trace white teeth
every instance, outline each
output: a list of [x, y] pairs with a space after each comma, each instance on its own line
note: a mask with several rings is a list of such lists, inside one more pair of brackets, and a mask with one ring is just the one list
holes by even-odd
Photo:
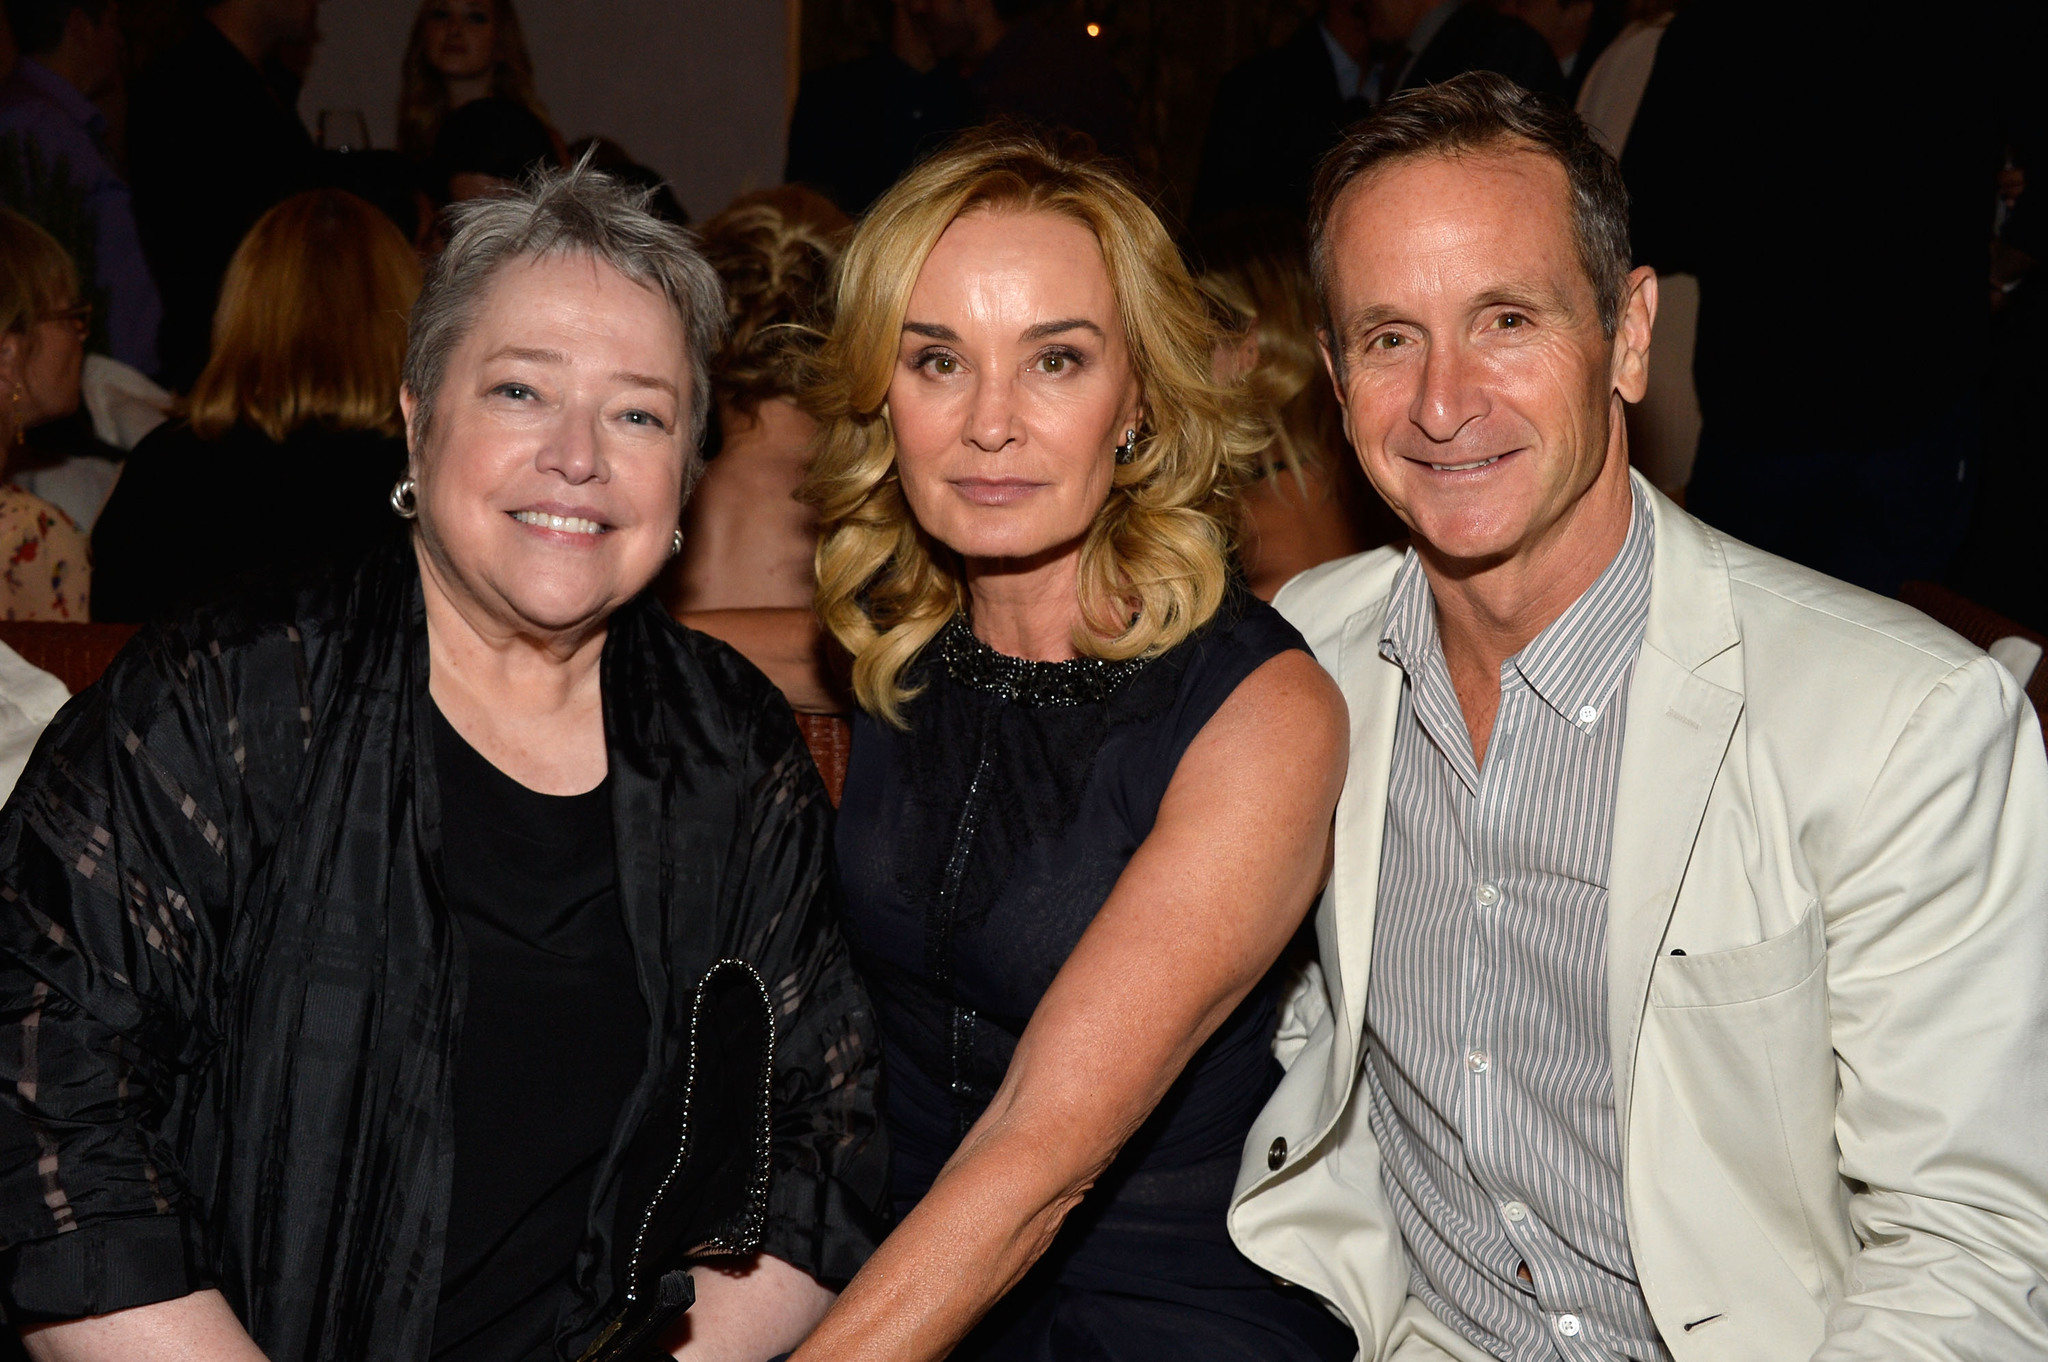
[[1467, 471], [1487, 466], [1497, 461], [1501, 456], [1493, 456], [1493, 457], [1478, 461], [1459, 465], [1432, 465], [1439, 471], [1452, 472]]
[[535, 511], [521, 511], [512, 514], [515, 520], [532, 526], [570, 533], [594, 535], [605, 532], [605, 527], [598, 522], [578, 517], [567, 517]]

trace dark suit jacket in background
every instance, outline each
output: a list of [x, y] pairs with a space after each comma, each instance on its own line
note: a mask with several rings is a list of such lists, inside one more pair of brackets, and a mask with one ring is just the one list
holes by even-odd
[[1471, 71], [1490, 71], [1503, 74], [1529, 90], [1563, 96], [1566, 82], [1547, 43], [1536, 31], [1520, 20], [1501, 15], [1482, 0], [1469, 0], [1454, 11], [1408, 69], [1399, 87], [1404, 90], [1442, 82]]
[[208, 358], [214, 308], [225, 267], [246, 233], [267, 209], [318, 182], [318, 155], [293, 105], [211, 23], [201, 18], [184, 41], [161, 56], [134, 81], [130, 94], [128, 143], [135, 214], [145, 253], [163, 299], [164, 319], [158, 343], [162, 380], [175, 390], [187, 390]]
[[[1281, 45], [1239, 66], [1224, 78], [1215, 100], [1190, 216], [1196, 223], [1239, 210], [1276, 209], [1305, 218], [1316, 164], [1338, 141], [1345, 127], [1370, 110], [1362, 100], [1344, 100], [1319, 20], [1310, 19]], [[1401, 89], [1439, 82], [1471, 70], [1498, 71], [1530, 89], [1561, 94], [1565, 80], [1545, 42], [1528, 24], [1499, 14], [1479, 0], [1455, 10], [1408, 69]]]

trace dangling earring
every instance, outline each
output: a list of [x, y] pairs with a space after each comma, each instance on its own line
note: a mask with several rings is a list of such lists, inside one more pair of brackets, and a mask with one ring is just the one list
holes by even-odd
[[14, 424], [14, 443], [17, 447], [25, 445], [25, 427], [21, 419], [20, 409], [26, 390], [18, 384], [11, 393], [12, 409], [12, 417]]
[[1116, 447], [1114, 452], [1115, 462], [1121, 466], [1131, 464], [1135, 458], [1135, 444], [1139, 433], [1133, 428], [1128, 428], [1124, 433], [1123, 443]]
[[679, 527], [673, 532], [670, 549], [669, 557], [672, 558], [680, 554], [684, 543], [684, 535]]
[[409, 520], [415, 518], [418, 512], [415, 480], [409, 476], [402, 478], [395, 483], [389, 495], [389, 503], [393, 511], [402, 518]]

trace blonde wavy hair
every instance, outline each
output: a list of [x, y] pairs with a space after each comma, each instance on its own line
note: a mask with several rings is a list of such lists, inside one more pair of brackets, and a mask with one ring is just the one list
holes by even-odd
[[1328, 474], [1346, 446], [1341, 410], [1324, 369], [1316, 338], [1319, 314], [1308, 262], [1306, 235], [1297, 222], [1277, 213], [1258, 213], [1221, 220], [1194, 234], [1190, 242], [1198, 285], [1235, 319], [1237, 335], [1255, 337], [1258, 358], [1244, 380], [1257, 404], [1271, 415], [1276, 426], [1271, 444], [1260, 455], [1265, 477], [1290, 473], [1303, 482], [1309, 473]]
[[820, 511], [817, 608], [823, 623], [852, 655], [854, 696], [869, 713], [900, 727], [902, 704], [916, 694], [901, 680], [905, 671], [967, 599], [961, 562], [917, 526], [902, 491], [887, 403], [910, 293], [930, 251], [951, 223], [971, 210], [1062, 214], [1090, 229], [1102, 251], [1146, 411], [1134, 460], [1115, 468], [1111, 492], [1084, 541], [1079, 564], [1081, 619], [1072, 642], [1079, 653], [1111, 660], [1156, 655], [1182, 642], [1214, 616], [1228, 584], [1238, 517], [1236, 494], [1272, 435], [1239, 388], [1217, 383], [1211, 365], [1222, 331], [1153, 210], [1110, 164], [1075, 145], [1009, 126], [972, 131], [907, 174], [867, 212], [846, 249], [835, 280], [835, 326], [819, 354], [807, 404], [822, 425], [802, 496]]
[[730, 332], [711, 370], [718, 400], [750, 415], [764, 401], [801, 395], [811, 355], [828, 327], [826, 305], [831, 273], [852, 222], [833, 202], [802, 186], [787, 185], [742, 195], [702, 228], [701, 249], [725, 285]]

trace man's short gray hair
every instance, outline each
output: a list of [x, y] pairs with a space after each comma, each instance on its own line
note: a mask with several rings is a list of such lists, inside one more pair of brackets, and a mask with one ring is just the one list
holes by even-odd
[[1564, 172], [1570, 197], [1571, 221], [1579, 261], [1594, 293], [1604, 334], [1613, 338], [1628, 300], [1631, 265], [1628, 193], [1618, 166], [1577, 113], [1556, 98], [1527, 91], [1503, 75], [1473, 71], [1439, 84], [1401, 93], [1349, 129], [1318, 166], [1311, 202], [1311, 271], [1340, 380], [1343, 372], [1342, 340], [1330, 311], [1333, 264], [1331, 234], [1338, 206], [1351, 185], [1383, 167], [1398, 162], [1508, 150], [1528, 150], [1556, 161]]
[[444, 252], [430, 265], [412, 314], [402, 380], [413, 398], [412, 437], [425, 441], [449, 360], [466, 337], [499, 270], [515, 261], [554, 255], [586, 255], [663, 296], [674, 309], [685, 333], [690, 371], [690, 434], [683, 487], [687, 493], [701, 464], [700, 451], [710, 404], [709, 365], [720, 348], [727, 323], [723, 286], [697, 247], [694, 235], [646, 210], [650, 194], [582, 164], [570, 169], [537, 170], [513, 191], [465, 202], [451, 209], [452, 235]]

